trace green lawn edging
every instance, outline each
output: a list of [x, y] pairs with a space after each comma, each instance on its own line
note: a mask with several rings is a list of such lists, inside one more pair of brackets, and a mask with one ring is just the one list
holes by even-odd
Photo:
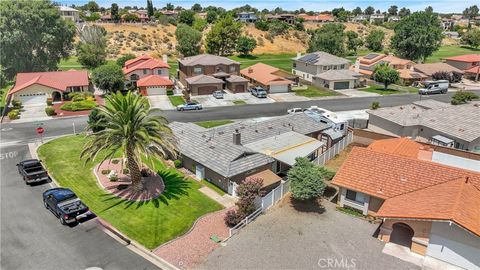
[[93, 173], [93, 169], [97, 162], [90, 162], [86, 164], [78, 157], [86, 138], [81, 135], [61, 137], [46, 143], [39, 147], [38, 154], [43, 161], [47, 169], [52, 176], [62, 186], [70, 188], [75, 192], [96, 215], [102, 218], [128, 237], [149, 249], [152, 249], [187, 232], [198, 218], [208, 213], [218, 211], [224, 207], [212, 200], [198, 190], [201, 186], [198, 182], [191, 180], [184, 180], [184, 175], [174, 169], [167, 167], [158, 161], [154, 161], [154, 167], [164, 179], [167, 190], [159, 198], [143, 202], [134, 202], [119, 198], [112, 194], [100, 188]]
[[168, 96], [169, 99], [172, 105], [176, 107], [176, 106], [181, 105], [185, 103], [185, 99], [181, 96]]
[[207, 121], [195, 122], [196, 125], [206, 128], [211, 128], [223, 125], [229, 124], [235, 122], [231, 120], [213, 120], [211, 121]]

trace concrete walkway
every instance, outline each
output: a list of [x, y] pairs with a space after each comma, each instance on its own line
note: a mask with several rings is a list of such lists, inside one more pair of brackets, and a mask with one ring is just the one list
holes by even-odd
[[235, 198], [227, 194], [226, 194], [222, 196], [216, 192], [212, 189], [208, 187], [205, 186], [201, 188], [198, 190], [210, 198], [214, 200], [225, 207], [225, 208], [229, 208], [234, 206], [235, 202]]
[[47, 115], [45, 111], [46, 105], [46, 104], [38, 104], [33, 105], [24, 105], [22, 109], [19, 111], [21, 111], [20, 115], [20, 119], [10, 121], [13, 123], [36, 122], [37, 120], [38, 122], [52, 119], [52, 117], [48, 116]]

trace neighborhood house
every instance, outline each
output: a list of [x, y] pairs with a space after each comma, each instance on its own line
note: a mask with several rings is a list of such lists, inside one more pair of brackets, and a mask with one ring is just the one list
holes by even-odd
[[357, 209], [365, 215], [371, 215], [383, 219], [378, 236], [381, 241], [390, 242], [410, 248], [414, 252], [427, 257], [431, 260], [439, 260], [466, 269], [477, 269], [480, 265], [480, 223], [480, 161], [437, 152], [427, 146], [406, 138], [396, 138], [376, 141], [365, 148], [355, 146], [331, 182], [340, 188], [338, 204], [342, 207]]
[[467, 54], [469, 55], [464, 55], [446, 58], [445, 61], [448, 64], [457, 68], [465, 72], [465, 77], [472, 79], [477, 80], [479, 79], [480, 69], [480, 54]]
[[285, 93], [291, 90], [292, 85], [295, 84], [295, 81], [298, 81], [298, 77], [294, 76], [293, 75], [274, 67], [262, 63], [258, 63], [240, 71], [241, 75], [249, 80], [250, 83], [257, 86], [260, 86], [270, 93]]
[[39, 72], [25, 73], [18, 73], [16, 76], [16, 81], [14, 86], [9, 92], [10, 100], [19, 100], [24, 105], [44, 104], [46, 106], [47, 99], [50, 98], [54, 101], [62, 101], [67, 94], [71, 92], [83, 92], [91, 90], [91, 86], [89, 82], [88, 71], [84, 70], [71, 70], [69, 71]]
[[142, 55], [133, 59], [126, 61], [124, 65], [123, 70], [126, 80], [131, 83], [135, 83], [140, 79], [146, 77], [150, 75], [156, 75], [168, 78], [169, 76], [169, 70], [170, 66], [166, 63], [159, 59], [154, 58], [148, 55]]
[[[331, 145], [341, 139], [342, 135], [335, 137], [328, 135], [340, 133], [332, 129], [332, 124], [315, 118], [302, 113], [302, 114], [289, 115], [259, 122], [245, 121], [209, 129], [203, 128], [192, 123], [172, 122], [170, 126], [178, 139], [183, 166], [194, 173], [198, 179], [206, 179], [230, 194], [235, 195], [236, 186], [247, 177], [263, 171], [272, 171], [263, 173], [270, 174], [284, 175], [289, 168], [294, 165], [296, 157], [307, 157], [312, 160], [322, 153], [324, 145]], [[279, 185], [279, 181], [275, 183], [264, 183], [264, 185], [272, 186]]]
[[246, 92], [248, 87], [248, 80], [240, 76], [240, 63], [225, 57], [207, 54], [197, 55], [198, 56], [187, 57], [178, 61], [179, 63], [178, 77], [180, 82], [187, 90], [192, 95], [208, 95], [213, 93], [214, 91], [227, 89], [235, 93]]
[[405, 105], [368, 111], [369, 116], [368, 129], [372, 131], [394, 136], [409, 137], [421, 141], [468, 151], [480, 152], [480, 103], [473, 103], [461, 105], [453, 105], [433, 100], [424, 100], [422, 101], [417, 101], [410, 105]]
[[413, 68], [414, 68], [414, 71], [422, 73], [426, 75], [428, 80], [429, 80], [433, 79], [432, 75], [439, 72], [445, 72], [451, 75], [454, 73], [457, 73], [463, 75], [464, 73], [463, 71], [457, 68], [446, 63], [440, 62], [439, 63], [419, 64], [415, 64]]
[[357, 87], [360, 83], [361, 75], [357, 72], [349, 70], [350, 65], [350, 61], [325, 52], [319, 52], [321, 51], [303, 55], [298, 55], [293, 60], [293, 64], [292, 73], [299, 76], [302, 79], [311, 82], [316, 86], [328, 88], [333, 90], [350, 89]]

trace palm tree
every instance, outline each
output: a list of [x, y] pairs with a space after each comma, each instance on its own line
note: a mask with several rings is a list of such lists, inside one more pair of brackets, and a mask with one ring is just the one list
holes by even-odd
[[[177, 154], [177, 143], [172, 131], [167, 125], [167, 120], [159, 116], [152, 116], [153, 109], [151, 110], [147, 100], [143, 97], [130, 92], [124, 95], [119, 92], [106, 97], [106, 105], [99, 108], [99, 114], [103, 116], [102, 123], [106, 129], [91, 134], [87, 136], [87, 141], [81, 154], [81, 158], [85, 158], [85, 163], [94, 160], [100, 153], [103, 158], [102, 161], [113, 158], [119, 151], [127, 160], [127, 166], [129, 170], [134, 191], [139, 192], [143, 191], [144, 187], [141, 177], [141, 171], [142, 157], [148, 159], [154, 157], [162, 159], [167, 158], [176, 158]], [[95, 125], [95, 123], [89, 123], [86, 129], [91, 130]]]

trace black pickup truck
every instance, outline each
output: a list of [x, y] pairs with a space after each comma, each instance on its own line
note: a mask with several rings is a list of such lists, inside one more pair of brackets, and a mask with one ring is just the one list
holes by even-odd
[[51, 211], [59, 219], [61, 224], [64, 225], [72, 223], [77, 221], [80, 219], [85, 218], [92, 214], [89, 210], [87, 206], [76, 196], [74, 192], [69, 189], [65, 188], [55, 188], [47, 190], [43, 194], [43, 200], [45, 207]]
[[47, 172], [43, 167], [39, 160], [35, 159], [29, 159], [31, 160], [26, 160], [22, 161], [16, 165], [20, 174], [23, 178], [26, 184], [30, 184], [39, 182], [43, 181], [47, 181], [49, 177]]

